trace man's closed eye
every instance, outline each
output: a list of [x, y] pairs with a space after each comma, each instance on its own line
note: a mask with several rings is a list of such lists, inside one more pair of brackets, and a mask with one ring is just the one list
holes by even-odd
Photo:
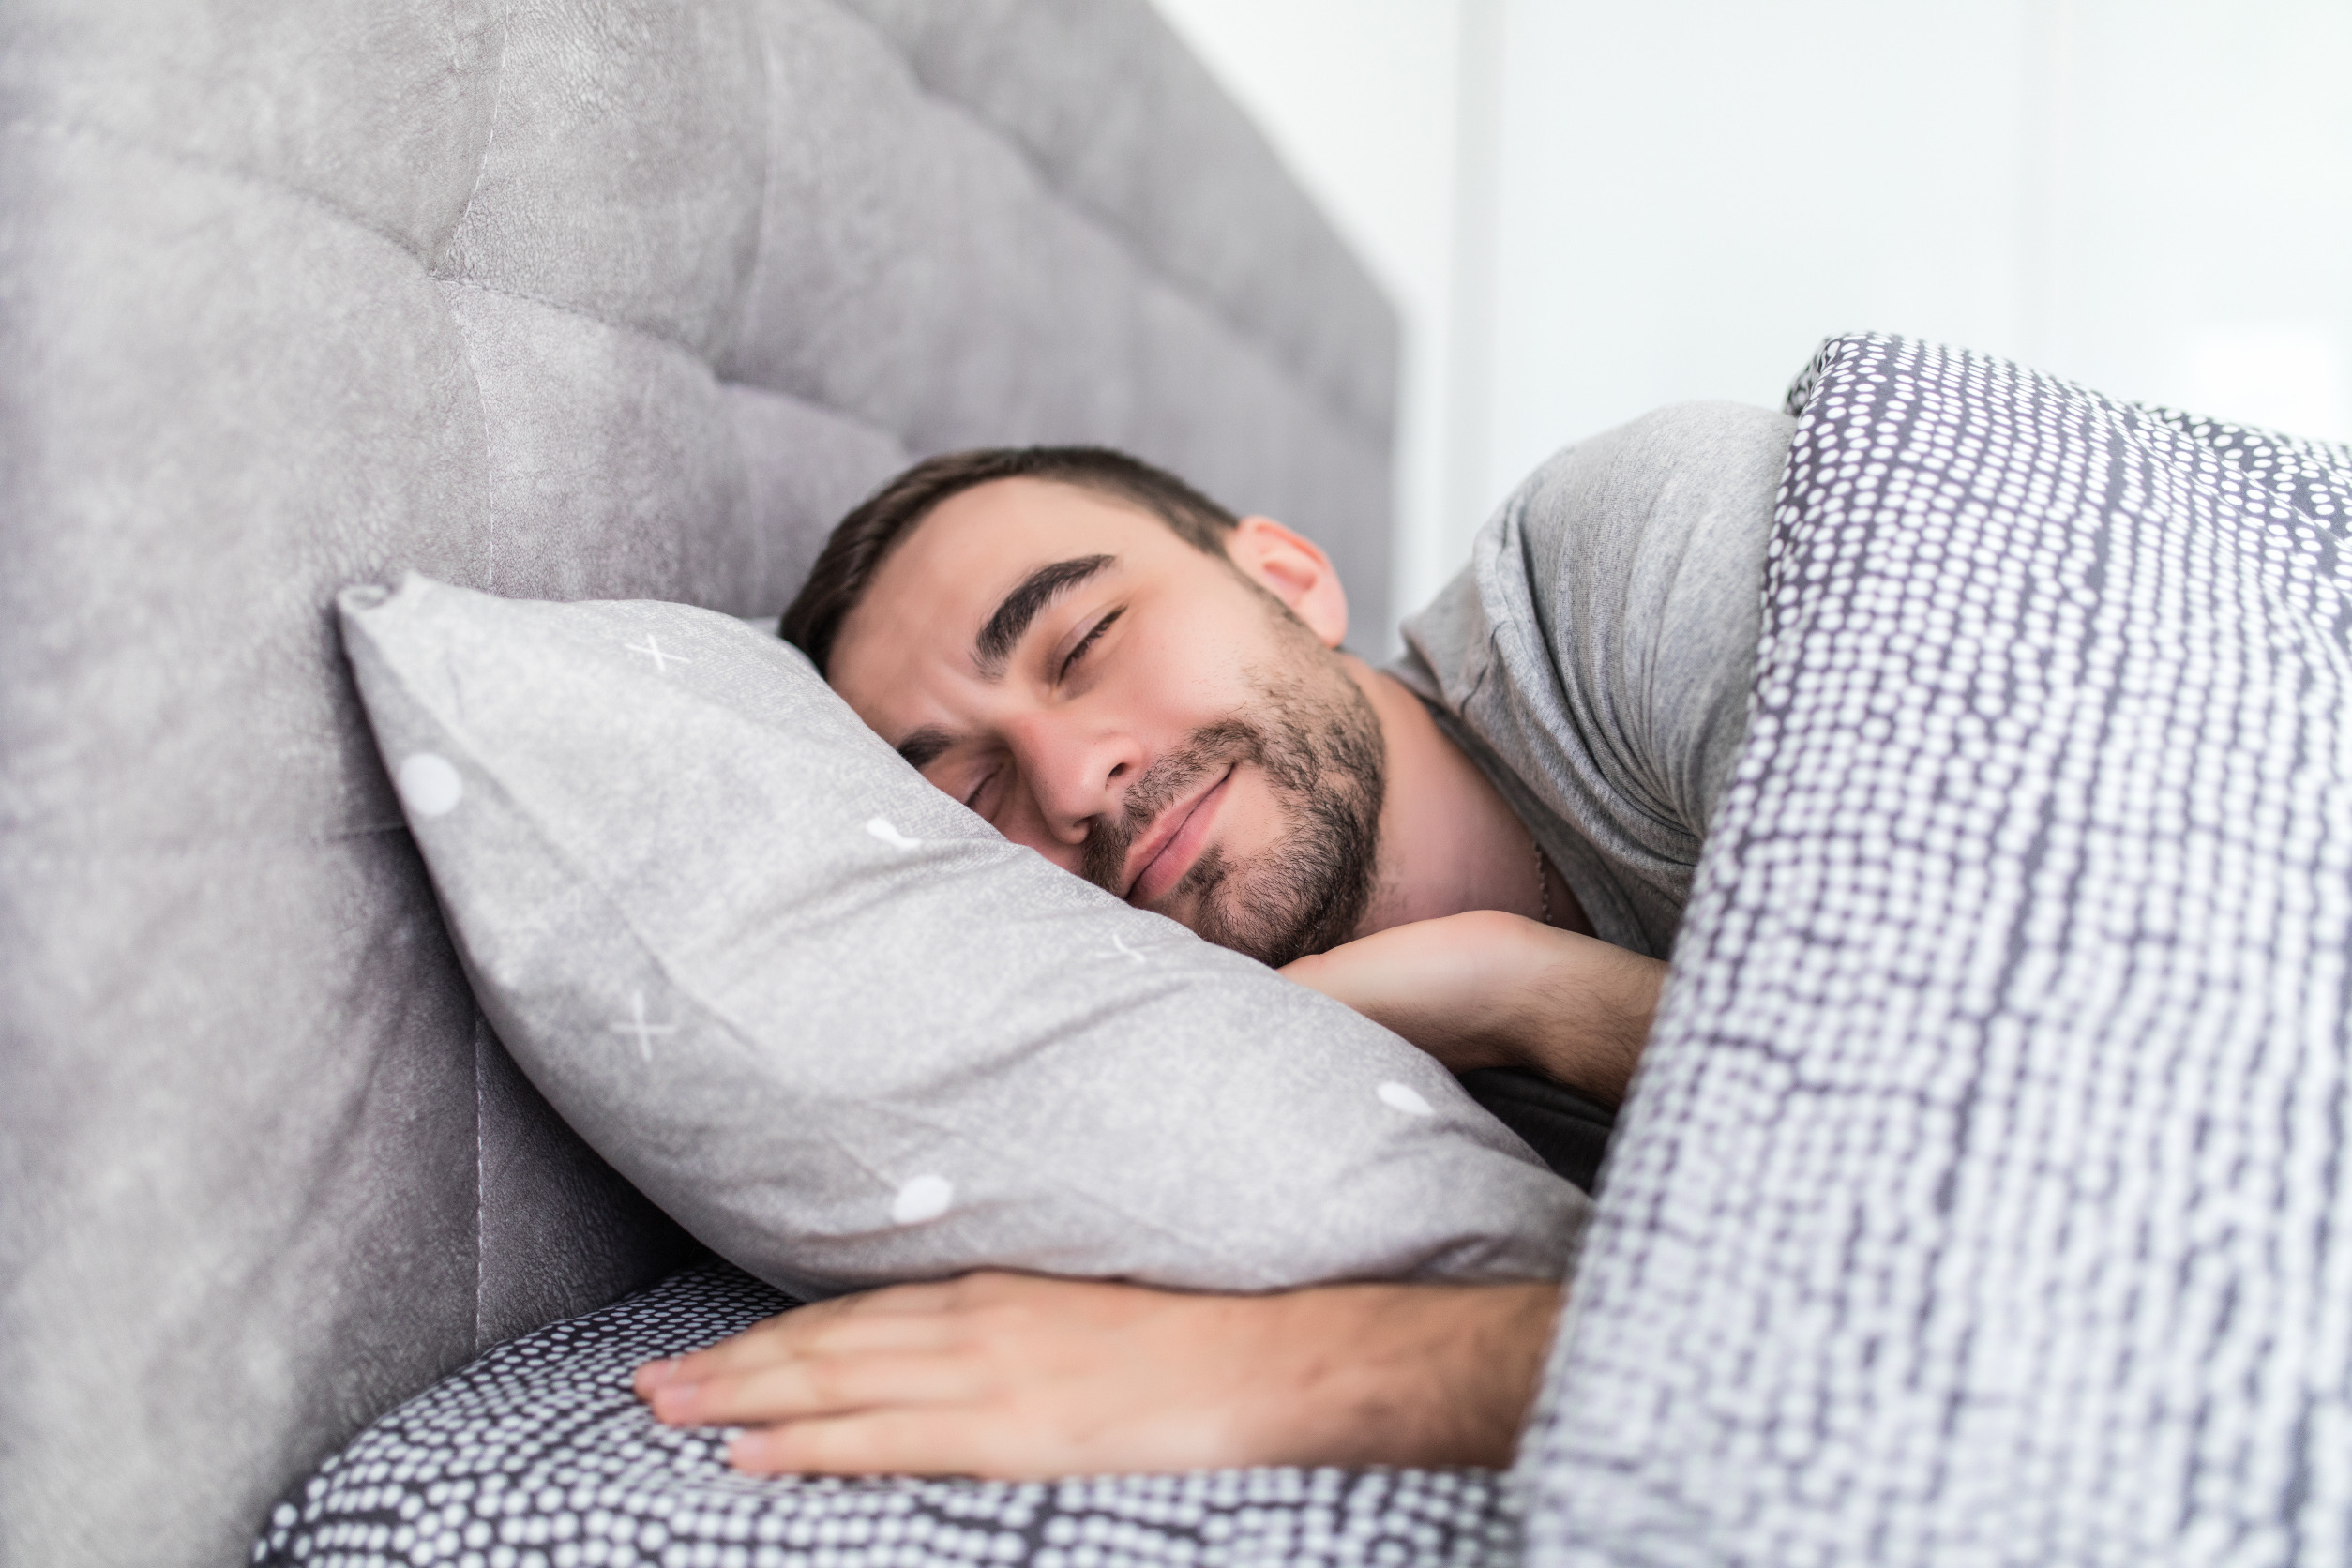
[[1102, 616], [1071, 649], [1063, 660], [1056, 672], [1057, 684], [1067, 680], [1072, 670], [1102, 636], [1123, 613], [1124, 606], [1111, 610]]

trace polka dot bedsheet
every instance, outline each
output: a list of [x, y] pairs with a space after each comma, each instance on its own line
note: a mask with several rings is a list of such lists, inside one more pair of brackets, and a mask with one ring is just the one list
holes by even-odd
[[1490, 1472], [1262, 1469], [1021, 1485], [901, 1479], [849, 1481], [745, 1477], [724, 1463], [725, 1431], [662, 1427], [629, 1391], [630, 1373], [645, 1361], [709, 1344], [791, 1305], [791, 1299], [727, 1264], [712, 1259], [616, 1305], [513, 1339], [383, 1418], [276, 1505], [251, 1554], [254, 1564], [346, 1568], [1244, 1568], [1278, 1564], [1315, 1568], [1485, 1568], [1515, 1560], [1517, 1534], [1500, 1477]]

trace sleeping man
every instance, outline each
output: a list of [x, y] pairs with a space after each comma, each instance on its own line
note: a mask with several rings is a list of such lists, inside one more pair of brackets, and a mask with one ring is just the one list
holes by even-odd
[[[1743, 737], [1768, 525], [1794, 421], [1755, 409], [1711, 403], [1666, 409], [1564, 452], [1533, 475], [1483, 533], [1472, 565], [1406, 626], [1409, 654], [1385, 671], [1341, 651], [1348, 606], [1329, 559], [1312, 543], [1265, 517], [1234, 518], [1168, 475], [1099, 448], [1046, 448], [958, 453], [916, 464], [840, 523], [782, 625], [853, 709], [933, 783], [1055, 864], [1364, 1011], [1456, 1069], [1516, 1064], [1615, 1105], [1639, 1059], [1705, 829]], [[637, 1386], [664, 1422], [744, 1425], [731, 1457], [751, 1471], [962, 1473], [1009, 1478], [1260, 1464], [1505, 1464], [1530, 1400], [1561, 1292], [1557, 1285], [1349, 1284], [1244, 1298], [989, 1273], [870, 1292], [789, 1312], [708, 1350], [641, 1369]]]

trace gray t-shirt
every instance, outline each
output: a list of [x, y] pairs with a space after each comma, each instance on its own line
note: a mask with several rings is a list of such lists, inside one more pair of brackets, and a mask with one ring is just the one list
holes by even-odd
[[1762, 575], [1772, 514], [1796, 422], [1783, 415], [1735, 403], [1671, 405], [1560, 452], [1527, 480], [1477, 536], [1471, 565], [1403, 628], [1409, 651], [1391, 671], [1420, 693], [1535, 833], [1604, 940], [1655, 957], [1669, 956], [1712, 808], [1732, 772], [1743, 735], [1762, 610]]

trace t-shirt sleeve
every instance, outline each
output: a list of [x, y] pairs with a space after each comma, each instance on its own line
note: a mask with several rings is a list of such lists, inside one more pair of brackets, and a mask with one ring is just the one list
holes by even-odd
[[1641, 951], [1663, 955], [1678, 925], [1703, 839], [1741, 749], [1762, 613], [1762, 581], [1772, 508], [1795, 424], [1787, 415], [1744, 405], [1702, 402], [1664, 408], [1562, 451], [1529, 477], [1481, 534], [1470, 568], [1405, 627], [1410, 653], [1395, 671], [1438, 707], [1552, 852], [1604, 937]]
[[1773, 503], [1795, 423], [1786, 415], [1727, 402], [1668, 406], [1578, 445], [1554, 477], [1558, 559], [1537, 580], [1548, 582], [1557, 611], [1547, 629], [1560, 659], [1581, 676], [1587, 711], [1605, 716], [1599, 731], [1613, 743], [1613, 770], [1630, 806], [1663, 818], [1698, 840], [1703, 837], [1743, 741], [1762, 609], [1762, 578]]

